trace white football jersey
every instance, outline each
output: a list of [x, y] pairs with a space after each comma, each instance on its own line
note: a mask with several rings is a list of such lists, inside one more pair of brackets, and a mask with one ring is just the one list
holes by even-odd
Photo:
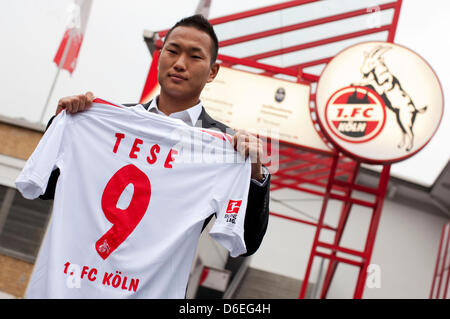
[[17, 188], [25, 198], [34, 199], [45, 192], [50, 174], [57, 167], [61, 170], [56, 188], [53, 211], [26, 293], [26, 298], [184, 298], [191, 266], [204, 220], [216, 211], [217, 218], [210, 232], [211, 236], [229, 250], [232, 257], [246, 253], [243, 230], [251, 170], [250, 162], [233, 149], [230, 136], [216, 131], [189, 126], [180, 120], [148, 112], [140, 108], [129, 108], [102, 100], [96, 99], [88, 111], [72, 114], [60, 113], [46, 132], [16, 181]]

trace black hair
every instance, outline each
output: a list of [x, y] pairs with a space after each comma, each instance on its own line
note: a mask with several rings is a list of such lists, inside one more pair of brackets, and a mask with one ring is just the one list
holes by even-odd
[[175, 28], [180, 26], [191, 27], [195, 28], [208, 34], [212, 40], [211, 55], [211, 65], [215, 62], [217, 58], [219, 45], [218, 43], [218, 39], [213, 28], [213, 27], [205, 17], [199, 14], [197, 14], [192, 16], [186, 17], [177, 22], [167, 33], [164, 40], [164, 45], [170, 34]]

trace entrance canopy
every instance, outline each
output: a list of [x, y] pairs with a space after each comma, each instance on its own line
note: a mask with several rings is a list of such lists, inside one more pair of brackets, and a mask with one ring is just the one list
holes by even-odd
[[[319, 0], [295, 0], [237, 13], [222, 17], [210, 19], [219, 39], [219, 55], [218, 60], [224, 65], [247, 70], [266, 75], [286, 78], [296, 82], [299, 75], [303, 81], [317, 82], [321, 71], [327, 62], [331, 60], [338, 52], [355, 43], [366, 41], [384, 41], [393, 42], [401, 5], [401, 1], [371, 0], [347, 1]], [[157, 49], [161, 48], [163, 39], [168, 30], [162, 30], [155, 33], [145, 39]]]

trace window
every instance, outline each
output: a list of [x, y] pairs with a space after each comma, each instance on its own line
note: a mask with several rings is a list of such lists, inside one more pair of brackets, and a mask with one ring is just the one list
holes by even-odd
[[53, 201], [45, 201], [40, 199], [30, 200], [25, 199], [16, 189], [3, 186], [0, 185], [0, 253], [26, 261], [34, 263], [36, 259], [49, 219]]

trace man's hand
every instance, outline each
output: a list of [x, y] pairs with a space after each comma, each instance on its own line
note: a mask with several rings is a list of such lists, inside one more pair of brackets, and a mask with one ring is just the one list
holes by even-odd
[[87, 110], [92, 104], [93, 99], [95, 98], [93, 92], [88, 92], [84, 94], [72, 96], [62, 98], [58, 101], [58, 105], [56, 111], [56, 116], [64, 109], [69, 113], [75, 113]]
[[252, 164], [251, 178], [259, 181], [263, 180], [262, 167], [262, 163], [261, 159], [263, 154], [263, 143], [260, 139], [244, 130], [237, 130], [232, 140], [234, 148], [241, 154], [246, 158], [249, 156]]

